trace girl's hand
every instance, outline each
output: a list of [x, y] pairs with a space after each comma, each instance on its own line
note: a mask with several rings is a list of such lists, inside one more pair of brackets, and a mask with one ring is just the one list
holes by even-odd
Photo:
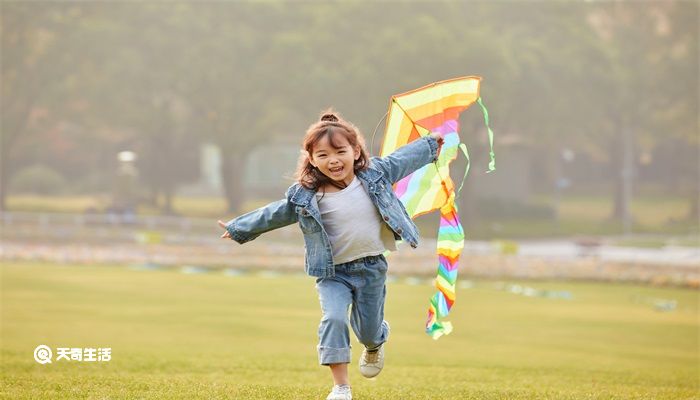
[[437, 141], [438, 145], [437, 154], [437, 156], [438, 158], [441, 150], [441, 148], [444, 142], [444, 138], [438, 133], [434, 132], [430, 134], [430, 137], [434, 138]]
[[226, 224], [220, 220], [218, 220], [218, 223], [220, 227], [226, 230], [224, 234], [221, 235], [221, 238], [225, 239], [231, 237], [230, 234], [226, 228]]

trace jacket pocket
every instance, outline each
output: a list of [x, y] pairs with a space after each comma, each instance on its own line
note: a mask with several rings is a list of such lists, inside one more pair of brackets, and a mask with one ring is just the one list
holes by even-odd
[[387, 185], [383, 183], [378, 183], [374, 192], [375, 196], [381, 205], [385, 207], [389, 207], [393, 199], [393, 194], [391, 186]]

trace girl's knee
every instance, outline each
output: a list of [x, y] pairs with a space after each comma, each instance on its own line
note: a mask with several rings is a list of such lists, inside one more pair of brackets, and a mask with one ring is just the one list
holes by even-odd
[[324, 313], [324, 314], [321, 320], [321, 324], [334, 325], [347, 325], [348, 321], [347, 315], [343, 313], [337, 312]]

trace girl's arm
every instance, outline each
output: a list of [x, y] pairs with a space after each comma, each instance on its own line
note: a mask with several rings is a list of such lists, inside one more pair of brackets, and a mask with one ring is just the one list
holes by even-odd
[[268, 204], [268, 205], [233, 219], [226, 223], [218, 221], [219, 225], [227, 231], [220, 237], [230, 238], [241, 244], [245, 243], [254, 239], [263, 233], [289, 225], [297, 221], [297, 214], [294, 206], [285, 199]]
[[403, 146], [387, 156], [382, 158], [374, 158], [372, 159], [376, 167], [383, 171], [385, 175], [393, 184], [418, 169], [429, 163], [437, 160], [440, 149], [443, 143], [443, 138], [436, 132], [431, 135], [421, 138]]

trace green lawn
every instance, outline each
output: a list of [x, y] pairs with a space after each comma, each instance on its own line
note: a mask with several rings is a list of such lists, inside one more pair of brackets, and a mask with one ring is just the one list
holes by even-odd
[[[323, 399], [330, 387], [330, 373], [317, 364], [315, 346], [319, 312], [313, 278], [301, 276], [227, 276], [221, 273], [186, 275], [176, 270], [140, 271], [118, 266], [74, 266], [4, 263], [2, 270], [1, 398], [15, 399], [273, 399]], [[698, 291], [626, 285], [555, 282], [520, 282], [538, 289], [567, 290], [573, 295], [572, 300], [522, 296], [496, 289], [493, 282], [478, 281], [473, 288], [459, 290], [452, 316], [455, 332], [435, 342], [422, 332], [427, 300], [433, 289], [428, 285], [410, 285], [401, 280], [388, 285], [387, 317], [392, 327], [384, 372], [374, 380], [363, 379], [355, 367], [360, 347], [355, 341], [351, 376], [355, 399], [699, 399]], [[33, 361], [33, 349], [40, 344], [56, 347], [112, 347], [111, 362], [55, 361], [44, 366]], [[677, 300], [677, 309], [667, 312], [656, 311], [649, 301], [656, 298]]]

